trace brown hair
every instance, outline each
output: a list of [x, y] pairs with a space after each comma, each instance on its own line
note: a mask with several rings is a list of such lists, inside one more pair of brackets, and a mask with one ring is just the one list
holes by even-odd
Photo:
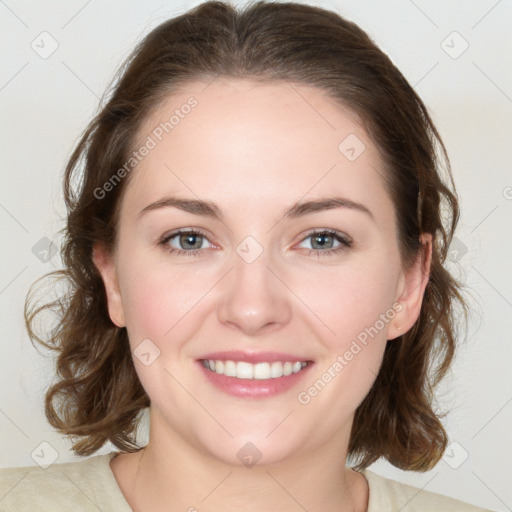
[[[362, 469], [382, 456], [398, 468], [422, 471], [432, 468], [442, 455], [447, 442], [446, 433], [433, 407], [433, 388], [446, 373], [453, 358], [456, 342], [456, 302], [461, 306], [467, 321], [467, 306], [461, 295], [462, 287], [443, 266], [460, 213], [446, 150], [423, 102], [394, 65], [361, 28], [333, 12], [304, 4], [256, 2], [239, 11], [227, 3], [207, 2], [154, 28], [140, 43], [123, 66], [107, 101], [83, 134], [65, 169], [64, 190], [68, 214], [61, 254], [65, 269], [48, 274], [67, 283], [66, 293], [38, 307], [32, 304], [33, 290], [29, 291], [25, 308], [26, 323], [30, 338], [57, 351], [57, 379], [47, 391], [45, 406], [48, 421], [60, 431], [75, 438], [74, 452], [88, 456], [109, 441], [123, 451], [137, 451], [135, 432], [140, 413], [150, 402], [135, 372], [125, 328], [117, 328], [109, 318], [103, 281], [92, 259], [93, 244], [100, 241], [111, 251], [115, 249], [119, 204], [128, 179], [122, 179], [108, 194], [108, 199], [98, 199], [95, 192], [125, 164], [135, 144], [138, 129], [155, 107], [178, 86], [198, 78], [210, 81], [218, 76], [266, 81], [284, 80], [317, 87], [356, 113], [379, 150], [386, 167], [384, 177], [396, 211], [400, 250], [404, 267], [411, 265], [421, 248], [420, 233], [432, 233], [433, 250], [430, 274], [419, 318], [409, 332], [387, 344], [382, 367], [371, 390], [356, 411], [348, 451]], [[37, 315], [46, 310], [57, 312], [58, 322], [45, 341], [36, 335], [32, 326]], [[452, 192], [440, 177], [443, 166]], [[444, 226], [441, 206], [445, 205], [448, 218]]]

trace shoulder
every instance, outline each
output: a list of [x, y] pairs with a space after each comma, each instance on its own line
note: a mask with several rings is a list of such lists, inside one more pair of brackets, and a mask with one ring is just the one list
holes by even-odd
[[124, 498], [110, 469], [109, 462], [116, 453], [111, 454], [94, 456], [79, 462], [54, 464], [46, 469], [36, 466], [0, 469], [0, 511], [5, 512], [14, 512], [27, 510], [41, 512], [45, 511], [58, 512], [62, 510], [69, 510], [69, 506], [73, 503], [73, 509], [79, 511], [89, 511], [108, 510], [114, 512], [132, 512]]
[[359, 471], [366, 477], [369, 487], [369, 500], [367, 512], [379, 512], [383, 510], [399, 510], [402, 512], [430, 512], [434, 510], [437, 512], [491, 512], [491, 511], [471, 505], [449, 497], [427, 491], [390, 479], [386, 478], [367, 470]]

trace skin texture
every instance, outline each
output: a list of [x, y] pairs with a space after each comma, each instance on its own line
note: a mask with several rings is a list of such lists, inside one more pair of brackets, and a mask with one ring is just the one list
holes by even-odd
[[[300, 510], [299, 503], [309, 511], [367, 510], [368, 492], [365, 477], [344, 467], [354, 412], [372, 386], [379, 369], [386, 343], [409, 330], [418, 317], [430, 267], [431, 239], [425, 235], [424, 248], [415, 265], [405, 272], [400, 259], [393, 204], [383, 185], [383, 165], [376, 148], [352, 112], [341, 107], [317, 88], [283, 82], [262, 85], [251, 81], [218, 78], [209, 84], [195, 81], [168, 98], [142, 125], [138, 139], [143, 140], [192, 95], [199, 103], [136, 167], [121, 202], [117, 251], [111, 256], [98, 243], [93, 255], [104, 280], [112, 322], [127, 328], [132, 350], [147, 338], [161, 353], [148, 367], [134, 357], [135, 368], [152, 404], [149, 445], [141, 452], [116, 456], [110, 466], [133, 510], [268, 510]], [[300, 360], [315, 361], [309, 375], [291, 390], [273, 397], [257, 400], [229, 396], [210, 385], [196, 362], [206, 353], [219, 350], [279, 351], [298, 355]], [[308, 404], [301, 404], [296, 397], [323, 375], [366, 327], [375, 325], [383, 313], [389, 321]], [[168, 196], [214, 201], [222, 211], [223, 222], [167, 206], [138, 215], [149, 204]], [[285, 219], [282, 213], [294, 203], [336, 196], [364, 204], [373, 215], [347, 208], [323, 210], [297, 218]], [[206, 236], [195, 243], [201, 250], [197, 256], [171, 254], [170, 249], [192, 250], [176, 237], [163, 246], [158, 243], [163, 236], [181, 228], [200, 228]], [[353, 240], [353, 245], [328, 256], [326, 252], [341, 245], [335, 238], [327, 238], [325, 248], [314, 245], [312, 230], [332, 229]], [[355, 134], [366, 146], [362, 154], [352, 162], [337, 148], [349, 134]], [[250, 235], [264, 252], [250, 264], [237, 253], [237, 246]], [[254, 467], [245, 467], [236, 453], [250, 441], [263, 455]]]

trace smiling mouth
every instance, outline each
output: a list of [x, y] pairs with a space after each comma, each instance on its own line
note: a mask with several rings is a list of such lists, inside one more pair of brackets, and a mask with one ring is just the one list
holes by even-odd
[[261, 362], [253, 364], [245, 361], [219, 360], [212, 360], [202, 359], [201, 362], [206, 369], [218, 374], [239, 379], [254, 380], [262, 380], [275, 379], [288, 376], [299, 372], [309, 365], [309, 361], [287, 361]]

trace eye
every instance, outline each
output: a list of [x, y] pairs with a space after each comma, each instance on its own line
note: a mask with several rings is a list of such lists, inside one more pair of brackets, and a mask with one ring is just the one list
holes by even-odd
[[180, 230], [165, 236], [160, 240], [159, 244], [165, 247], [170, 253], [175, 254], [189, 256], [195, 256], [199, 255], [200, 251], [205, 248], [204, 243], [207, 239], [204, 234], [197, 230]]
[[[314, 254], [318, 256], [323, 255], [331, 255], [347, 249], [351, 247], [353, 242], [348, 237], [337, 231], [333, 230], [316, 230], [309, 234], [301, 243], [311, 239], [311, 248], [308, 254], [313, 255]], [[339, 245], [333, 245], [337, 243]]]
[[[163, 247], [172, 254], [188, 256], [199, 256], [202, 250], [208, 248], [203, 244], [208, 240], [205, 234], [196, 229], [182, 229], [163, 236], [159, 243]], [[345, 235], [337, 231], [325, 229], [327, 230], [315, 230], [302, 240], [302, 244], [309, 239], [311, 239], [311, 248], [308, 255], [332, 255], [351, 247], [353, 242]]]

